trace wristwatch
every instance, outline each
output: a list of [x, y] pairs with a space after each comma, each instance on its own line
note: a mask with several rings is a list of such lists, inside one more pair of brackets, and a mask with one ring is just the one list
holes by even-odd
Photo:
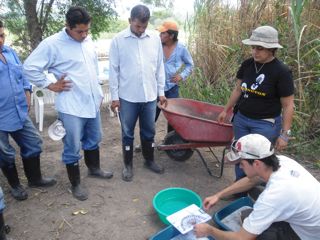
[[290, 136], [291, 136], [291, 130], [290, 129], [288, 130], [281, 130], [281, 135]]
[[291, 137], [291, 130], [290, 129], [288, 130], [281, 130], [280, 136], [278, 136], [286, 142], [290, 141], [289, 140], [290, 135]]

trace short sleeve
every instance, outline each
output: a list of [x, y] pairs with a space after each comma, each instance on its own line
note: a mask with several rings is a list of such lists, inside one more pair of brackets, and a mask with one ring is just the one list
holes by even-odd
[[294, 94], [294, 85], [293, 81], [292, 72], [286, 65], [282, 64], [280, 73], [278, 77], [279, 77], [277, 87], [277, 93], [279, 97], [286, 97], [290, 96]]

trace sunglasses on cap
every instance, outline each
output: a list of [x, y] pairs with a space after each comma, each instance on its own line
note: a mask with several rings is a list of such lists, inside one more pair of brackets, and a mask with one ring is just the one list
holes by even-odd
[[231, 145], [231, 150], [229, 154], [229, 155], [234, 162], [236, 159], [240, 159], [241, 157], [241, 153], [243, 153], [259, 159], [261, 157], [257, 155], [252, 153], [240, 150], [236, 148], [236, 146], [237, 140], [234, 140]]

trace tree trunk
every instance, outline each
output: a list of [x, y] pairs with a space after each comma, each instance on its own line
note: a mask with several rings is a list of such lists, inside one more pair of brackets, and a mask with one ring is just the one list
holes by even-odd
[[34, 50], [42, 40], [42, 36], [43, 34], [38, 18], [36, 10], [37, 6], [37, 0], [23, 0], [24, 4], [24, 7], [26, 15], [28, 33], [30, 40], [31, 51], [32, 50]]

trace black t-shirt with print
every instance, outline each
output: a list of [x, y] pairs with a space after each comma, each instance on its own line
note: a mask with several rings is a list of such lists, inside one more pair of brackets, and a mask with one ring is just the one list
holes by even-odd
[[[241, 88], [243, 93], [238, 101], [238, 110], [244, 115], [250, 118], [257, 119], [275, 118], [281, 114], [281, 108], [280, 97], [286, 97], [294, 94], [294, 86], [291, 72], [287, 66], [276, 58], [270, 62], [264, 64], [256, 63], [256, 67], [255, 67], [253, 58], [249, 58], [242, 63], [236, 75], [238, 79], [242, 80]], [[257, 68], [258, 73], [255, 72]]]

